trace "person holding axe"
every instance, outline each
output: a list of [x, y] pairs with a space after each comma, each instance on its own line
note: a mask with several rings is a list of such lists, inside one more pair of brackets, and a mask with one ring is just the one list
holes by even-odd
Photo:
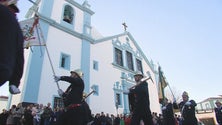
[[132, 102], [134, 106], [134, 107], [132, 111], [132, 117], [130, 125], [139, 125], [141, 120], [143, 120], [144, 124], [145, 125], [153, 125], [152, 116], [150, 108], [149, 94], [148, 89], [148, 84], [145, 79], [142, 82], [142, 80], [144, 77], [144, 75], [139, 71], [138, 70], [134, 76], [135, 82], [136, 80], [136, 84], [135, 86], [130, 88], [129, 93], [130, 94], [134, 96], [134, 102]]
[[64, 93], [63, 90], [59, 89], [58, 92], [58, 93], [63, 99], [64, 105], [66, 110], [59, 120], [58, 123], [60, 125], [84, 125], [85, 123], [85, 108], [82, 102], [83, 98], [84, 82], [82, 79], [83, 73], [80, 69], [75, 70], [70, 72], [71, 75], [69, 76], [54, 76], [54, 79], [56, 83], [61, 80], [61, 81], [65, 81], [70, 83], [70, 85], [66, 90]]

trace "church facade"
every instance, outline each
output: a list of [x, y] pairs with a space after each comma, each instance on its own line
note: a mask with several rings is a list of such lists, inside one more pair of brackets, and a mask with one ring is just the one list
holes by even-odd
[[[61, 100], [57, 92], [58, 86], [65, 91], [69, 83], [59, 81], [58, 85], [54, 82], [53, 75], [59, 75], [57, 76], [68, 75], [69, 77], [71, 70], [79, 69], [83, 70], [85, 87], [84, 92], [89, 93], [93, 90], [97, 90], [86, 99], [93, 113], [98, 113], [102, 112], [115, 114], [118, 113], [129, 114], [129, 104], [128, 95], [122, 93], [125, 90], [136, 84], [133, 77], [136, 71], [141, 71], [146, 76], [151, 76], [154, 82], [148, 81], [151, 106], [151, 111], [159, 113], [161, 112], [159, 103], [157, 86], [158, 80], [158, 73], [152, 61], [148, 60], [136, 41], [130, 33], [126, 31], [122, 33], [104, 37], [95, 29], [91, 23], [91, 18], [94, 13], [90, 8], [90, 5], [85, 1], [82, 5], [72, 0], [43, 0], [38, 3], [39, 9], [37, 13], [39, 17], [39, 22], [43, 39], [45, 42], [46, 46], [34, 46], [27, 50], [24, 50], [28, 53], [26, 57], [25, 70], [20, 88], [23, 92], [19, 95], [15, 95], [10, 98], [10, 104], [12, 104], [20, 102], [46, 104], [50, 102], [54, 108], [62, 105]], [[32, 14], [31, 10], [27, 13]], [[32, 8], [36, 8], [35, 4]]]

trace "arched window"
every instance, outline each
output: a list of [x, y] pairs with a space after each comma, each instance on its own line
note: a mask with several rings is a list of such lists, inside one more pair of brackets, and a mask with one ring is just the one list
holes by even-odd
[[63, 21], [67, 22], [68, 23], [72, 23], [73, 22], [73, 18], [74, 14], [73, 9], [71, 6], [67, 5], [65, 5], [63, 17]]

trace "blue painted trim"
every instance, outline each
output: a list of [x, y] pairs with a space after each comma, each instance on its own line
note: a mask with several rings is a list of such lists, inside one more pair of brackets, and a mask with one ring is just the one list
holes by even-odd
[[81, 61], [81, 68], [84, 74], [84, 79], [85, 87], [84, 91], [87, 93], [91, 92], [90, 91], [90, 42], [89, 42], [85, 40], [82, 41], [81, 58], [82, 56]]
[[[33, 52], [30, 56], [31, 60], [29, 67], [29, 71], [28, 72], [26, 84], [25, 88], [25, 92], [23, 100], [23, 102], [28, 102], [37, 103], [38, 96], [39, 92], [40, 83], [42, 67], [43, 63], [43, 57], [45, 52], [44, 51], [45, 49], [40, 50], [40, 48], [38, 47], [34, 47], [32, 48]], [[42, 54], [41, 52], [42, 50]], [[27, 88], [29, 89], [26, 89]]]
[[81, 33], [81, 34], [78, 32], [77, 32], [65, 27], [66, 26], [61, 25], [54, 20], [51, 19], [40, 14], [39, 13], [39, 18], [43, 20], [49, 24], [50, 25], [56, 28], [69, 34], [75, 37], [82, 39], [84, 39], [88, 41], [93, 44], [95, 40], [87, 35], [85, 35]]
[[145, 55], [140, 47], [137, 43], [135, 39], [133, 37], [129, 32], [124, 32], [124, 33], [112, 36], [104, 37], [100, 39], [98, 39], [93, 43], [96, 44], [102, 42], [103, 42], [113, 39], [118, 39], [120, 37], [124, 36], [128, 36], [128, 37], [133, 43], [136, 47], [138, 52], [136, 53], [141, 54], [141, 58], [142, 56], [145, 61], [149, 66], [154, 73], [158, 73], [151, 64], [147, 57]]
[[53, 5], [54, 5], [54, 0], [42, 0], [42, 4], [40, 5], [42, 5], [39, 12], [43, 15], [47, 17], [51, 17]]
[[[123, 107], [124, 105], [123, 112], [125, 114], [129, 114], [130, 112], [129, 108], [129, 104], [128, 95], [124, 94], [123, 95]], [[122, 80], [122, 84], [123, 90], [129, 90], [127, 89], [127, 85], [128, 83], [124, 80]]]

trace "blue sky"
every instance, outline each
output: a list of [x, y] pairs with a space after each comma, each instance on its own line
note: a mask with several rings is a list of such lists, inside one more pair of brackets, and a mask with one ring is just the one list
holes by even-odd
[[[131, 33], [141, 48], [144, 52], [148, 59], [152, 59], [155, 64], [159, 63], [173, 91], [177, 95], [186, 90], [189, 94], [191, 99], [193, 99], [198, 102], [210, 97], [217, 97], [218, 95], [222, 95], [221, 87], [222, 79], [221, 75], [222, 67], [222, 58], [221, 54], [222, 48], [222, 0], [139, 0], [135, 1], [131, 0], [89, 0], [90, 7], [95, 13], [92, 17], [92, 24], [102, 35], [107, 36], [115, 35], [124, 32], [122, 24], [124, 21], [128, 26], [127, 30]], [[18, 15], [19, 20], [23, 20], [26, 13], [31, 4], [28, 0], [26, 1], [21, 0], [17, 2], [21, 11]], [[8, 87], [4, 86], [0, 88], [0, 95], [7, 93]], [[83, 0], [74, 0], [82, 4]]]

